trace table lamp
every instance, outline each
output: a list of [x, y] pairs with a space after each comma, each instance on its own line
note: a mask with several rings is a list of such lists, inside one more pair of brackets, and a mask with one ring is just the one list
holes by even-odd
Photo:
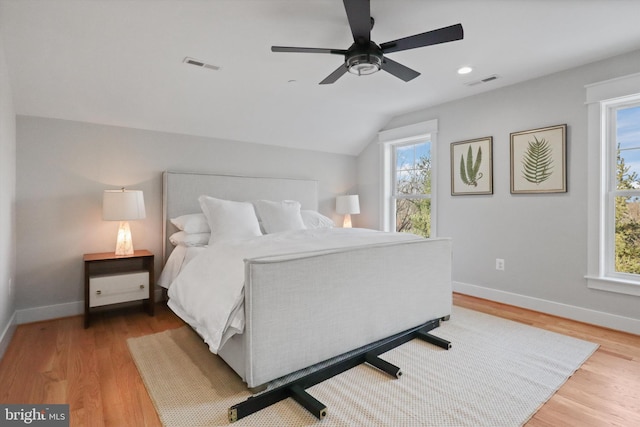
[[123, 188], [120, 190], [105, 190], [103, 196], [103, 220], [114, 221], [120, 221], [117, 238], [115, 254], [119, 256], [133, 255], [134, 251], [129, 224], [128, 221], [142, 219], [146, 216], [144, 203], [143, 192], [138, 190], [126, 190]]
[[351, 214], [360, 214], [359, 199], [359, 195], [345, 195], [343, 196], [338, 196], [336, 199], [336, 213], [344, 215], [343, 228], [352, 228], [351, 218]]

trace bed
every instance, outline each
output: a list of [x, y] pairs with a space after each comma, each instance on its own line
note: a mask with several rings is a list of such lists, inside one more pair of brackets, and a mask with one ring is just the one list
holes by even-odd
[[[448, 317], [451, 310], [451, 240], [442, 238], [428, 239], [401, 233], [387, 233], [365, 230], [320, 227], [315, 229], [284, 231], [250, 239], [252, 249], [241, 248], [238, 241], [225, 250], [215, 241], [206, 248], [194, 247], [182, 248], [181, 272], [172, 274], [161, 286], [169, 287], [169, 305], [199, 333], [216, 353], [253, 389], [283, 376], [431, 321]], [[306, 180], [233, 176], [195, 173], [165, 172], [163, 182], [164, 260], [168, 262], [175, 247], [170, 240], [179, 230], [170, 219], [202, 212], [199, 200], [202, 195], [235, 202], [265, 200], [276, 201], [297, 200], [301, 211], [316, 212], [318, 205], [317, 182]], [[228, 320], [232, 333], [212, 340], [196, 319], [181, 290], [187, 276], [192, 283], [200, 270], [233, 253], [242, 258], [240, 278], [242, 305], [240, 319]], [[216, 299], [225, 300], [225, 289], [219, 289], [190, 298], [202, 309]], [[270, 248], [274, 241], [291, 238], [280, 251]], [[202, 275], [212, 277], [228, 273], [213, 269]], [[309, 240], [326, 240], [323, 245], [313, 246]], [[225, 258], [223, 264], [238, 264]]]

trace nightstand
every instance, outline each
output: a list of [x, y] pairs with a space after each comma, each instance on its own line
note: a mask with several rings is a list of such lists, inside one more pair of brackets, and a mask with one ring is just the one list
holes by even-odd
[[93, 253], [84, 255], [84, 276], [85, 298], [84, 325], [88, 329], [90, 322], [90, 312], [92, 308], [133, 301], [142, 300], [150, 316], [154, 316], [154, 256], [149, 250], [136, 250], [133, 255], [119, 256], [112, 252], [108, 253]]

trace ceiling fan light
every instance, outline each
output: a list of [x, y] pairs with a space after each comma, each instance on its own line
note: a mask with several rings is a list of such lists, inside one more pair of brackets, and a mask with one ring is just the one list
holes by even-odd
[[349, 72], [356, 75], [369, 75], [374, 73], [380, 70], [382, 62], [382, 58], [376, 55], [372, 55], [368, 53], [350, 56], [347, 60], [347, 67]]
[[379, 67], [373, 64], [362, 63], [360, 64], [355, 64], [350, 67], [349, 70], [350, 73], [355, 74], [360, 76], [365, 75], [369, 75], [379, 71]]

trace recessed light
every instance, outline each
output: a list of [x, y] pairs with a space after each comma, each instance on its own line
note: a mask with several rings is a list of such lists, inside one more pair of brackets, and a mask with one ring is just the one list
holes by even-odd
[[473, 70], [472, 68], [468, 66], [466, 66], [459, 68], [457, 71], [457, 73], [462, 75], [467, 74], [468, 74]]

